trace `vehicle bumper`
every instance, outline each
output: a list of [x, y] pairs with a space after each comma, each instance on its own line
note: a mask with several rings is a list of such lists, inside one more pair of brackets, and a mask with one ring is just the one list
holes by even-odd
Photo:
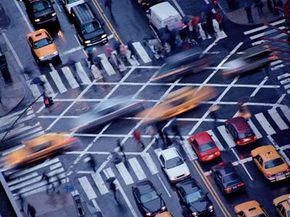
[[108, 38], [106, 37], [107, 38], [103, 38], [99, 40], [93, 42], [87, 43], [83, 43], [83, 45], [87, 47], [100, 44], [104, 45], [104, 44], [108, 43]]
[[191, 174], [189, 173], [190, 174], [185, 174], [179, 177], [175, 177], [175, 179], [170, 179], [169, 177], [170, 182], [173, 184], [174, 184], [181, 181], [186, 179], [189, 178], [190, 178]]
[[56, 55], [49, 55], [43, 58], [44, 59], [39, 59], [39, 62], [47, 62], [57, 58], [59, 58], [59, 54], [54, 54]]
[[39, 22], [35, 22], [35, 21], [33, 22], [37, 25], [41, 25], [45, 24], [58, 22], [58, 20], [56, 16], [54, 17], [53, 17], [50, 19], [40, 20]]
[[270, 178], [266, 177], [271, 183], [276, 182], [278, 182], [286, 179], [290, 177], [290, 172], [286, 173], [285, 173], [281, 175], [276, 175]]

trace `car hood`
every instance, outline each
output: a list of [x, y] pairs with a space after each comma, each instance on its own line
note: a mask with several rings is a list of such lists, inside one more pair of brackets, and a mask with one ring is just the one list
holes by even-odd
[[48, 15], [53, 13], [54, 11], [54, 9], [52, 8], [48, 8], [42, 11], [36, 12], [34, 14], [35, 19], [36, 18], [40, 18]]
[[50, 44], [44, 47], [36, 49], [34, 49], [34, 51], [37, 57], [38, 55], [38, 57], [45, 56], [43, 57], [53, 54], [56, 50], [57, 52], [57, 49], [54, 43]]
[[87, 34], [83, 34], [83, 36], [85, 40], [89, 40], [97, 37], [101, 37], [99, 36], [105, 33], [103, 29], [101, 28], [93, 32]]
[[153, 213], [158, 211], [160, 210], [163, 205], [164, 207], [164, 202], [159, 198], [156, 199], [151, 201], [150, 201], [144, 204], [143, 205], [143, 206], [145, 210]]
[[166, 169], [166, 173], [167, 173], [169, 177], [173, 177], [173, 176], [175, 177], [185, 174], [185, 173], [189, 173], [189, 169], [187, 165], [184, 162], [183, 164], [176, 167], [170, 169]]
[[208, 200], [206, 197], [202, 199], [191, 203], [190, 202], [189, 207], [191, 211], [192, 212], [202, 212], [208, 209], [208, 208], [211, 204], [211, 202], [210, 204]]

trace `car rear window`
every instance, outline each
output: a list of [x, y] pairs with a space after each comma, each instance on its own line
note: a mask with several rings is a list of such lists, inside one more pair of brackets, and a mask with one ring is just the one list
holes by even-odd
[[31, 148], [31, 151], [34, 153], [44, 150], [48, 148], [53, 144], [49, 141], [50, 142], [46, 142], [42, 144], [39, 144]]
[[35, 49], [40, 48], [46, 46], [52, 43], [52, 40], [48, 39], [50, 38], [45, 38], [40, 40], [39, 40], [35, 42], [34, 43], [34, 48], [37, 48]]
[[273, 168], [274, 167], [284, 164], [284, 161], [280, 158], [275, 158], [277, 159], [270, 160], [266, 162], [265, 163], [265, 169]]
[[82, 28], [82, 33], [85, 34], [89, 34], [94, 32], [101, 28], [100, 24], [99, 23], [95, 21], [95, 22], [88, 23], [83, 25]]
[[177, 157], [170, 159], [165, 162], [165, 165], [167, 169], [170, 169], [180, 165], [184, 163], [182, 159], [178, 157]]
[[196, 188], [195, 189], [197, 190], [191, 193], [186, 195], [185, 198], [187, 202], [187, 203], [191, 203], [196, 201], [199, 200], [205, 196], [204, 194], [200, 189]]
[[151, 201], [157, 199], [158, 197], [157, 193], [155, 191], [151, 191], [145, 194], [141, 195], [140, 200], [141, 198], [142, 203], [146, 203]]
[[37, 1], [33, 3], [32, 2], [32, 6], [33, 12], [39, 12], [47, 9], [52, 7], [52, 6], [48, 0], [44, 0], [42, 1]]
[[238, 175], [233, 173], [233, 174], [228, 175], [224, 177], [223, 178], [223, 183], [224, 183], [228, 186], [230, 186], [236, 183], [238, 179], [239, 180], [240, 179]]
[[205, 143], [207, 144], [203, 144], [199, 146], [200, 153], [201, 152], [205, 152], [216, 147], [213, 143]]
[[238, 135], [239, 138], [244, 138], [249, 137], [254, 135], [253, 131], [250, 129], [249, 129], [245, 132], [239, 132]]

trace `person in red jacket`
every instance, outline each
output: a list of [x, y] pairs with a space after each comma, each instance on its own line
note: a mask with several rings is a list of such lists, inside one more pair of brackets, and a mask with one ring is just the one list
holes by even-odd
[[224, 29], [223, 21], [224, 19], [222, 11], [218, 8], [216, 9], [215, 18], [218, 23], [219, 27], [220, 32], [221, 31], [225, 30]]
[[136, 130], [134, 130], [132, 136], [133, 134], [133, 137], [138, 144], [140, 144], [143, 149], [145, 148], [145, 146], [142, 140], [141, 139], [141, 135], [140, 131]]

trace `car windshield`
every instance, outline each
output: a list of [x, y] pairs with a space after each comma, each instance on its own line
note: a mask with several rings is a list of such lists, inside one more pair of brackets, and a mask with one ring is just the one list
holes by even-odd
[[43, 0], [41, 1], [37, 1], [32, 4], [33, 12], [39, 12], [47, 9], [52, 7], [52, 6], [48, 0]]
[[199, 200], [204, 197], [204, 193], [199, 189], [197, 188], [192, 189], [194, 190], [194, 192], [190, 192], [192, 193], [186, 195], [185, 198], [187, 202], [187, 203], [191, 203]]
[[229, 186], [233, 184], [238, 180], [239, 180], [239, 176], [237, 174], [233, 173], [231, 174], [230, 174], [226, 176], [223, 177], [223, 183], [226, 183], [228, 187]]
[[265, 163], [265, 169], [273, 168], [274, 167], [284, 164], [284, 161], [280, 158], [275, 158], [277, 159], [270, 160], [266, 162]]
[[40, 40], [34, 42], [34, 48], [38, 49], [39, 48], [46, 46], [52, 43], [52, 40], [48, 38], [44, 38]]
[[171, 159], [170, 159], [165, 162], [165, 167], [168, 169], [170, 169], [178, 166], [183, 164], [184, 163], [182, 159], [180, 157], [176, 157]]
[[143, 202], [141, 203], [146, 203], [151, 201], [157, 199], [158, 197], [157, 193], [155, 191], [151, 191], [145, 194], [141, 195], [140, 200]]
[[95, 22], [88, 23], [83, 25], [82, 32], [84, 34], [89, 34], [94, 32], [101, 28], [99, 23], [95, 21]]
[[215, 146], [212, 142], [204, 144], [203, 144], [199, 146], [200, 153], [201, 152], [205, 152], [216, 147]]
[[249, 129], [245, 132], [239, 132], [238, 134], [239, 138], [244, 138], [248, 137], [253, 136], [253, 131], [250, 129]]

